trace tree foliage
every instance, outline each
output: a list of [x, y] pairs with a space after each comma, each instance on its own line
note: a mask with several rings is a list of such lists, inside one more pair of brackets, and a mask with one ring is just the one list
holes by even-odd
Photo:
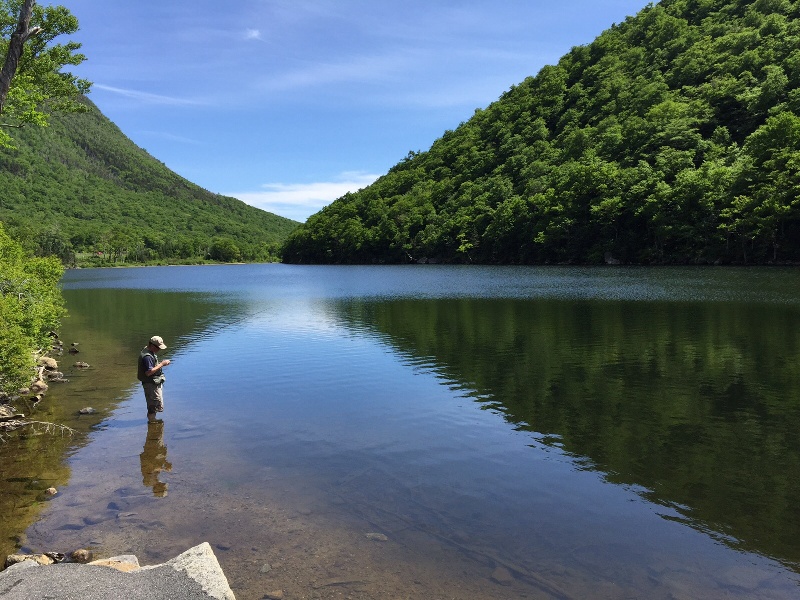
[[610, 255], [628, 263], [800, 262], [800, 206], [798, 202], [800, 139], [800, 0], [663, 0], [607, 30], [590, 44], [573, 48], [561, 60], [505, 92], [500, 99], [436, 141], [428, 151], [410, 154], [371, 186], [341, 198], [314, 215], [288, 238], [282, 254], [286, 262], [344, 263], [426, 261], [499, 263], [600, 262]]
[[2, 120], [0, 131], [0, 146], [10, 146], [13, 140], [6, 130], [10, 127], [21, 127], [27, 124], [47, 126], [51, 111], [72, 112], [85, 110], [85, 105], [79, 102], [80, 96], [88, 92], [91, 84], [62, 69], [69, 65], [80, 65], [86, 57], [78, 52], [81, 45], [75, 42], [61, 44], [53, 42], [58, 36], [75, 33], [78, 29], [78, 20], [64, 6], [53, 6], [41, 7], [31, 0], [0, 0], [0, 55], [4, 60], [0, 74], [0, 113]]
[[84, 113], [52, 116], [48, 128], [26, 128], [19, 131], [13, 149], [0, 149], [0, 187], [5, 191], [0, 200], [0, 220], [25, 243], [27, 249], [39, 256], [56, 255], [67, 265], [76, 263], [106, 264], [196, 262], [212, 258], [211, 249], [217, 239], [227, 239], [239, 252], [215, 254], [214, 260], [277, 261], [280, 244], [298, 223], [253, 207], [233, 198], [211, 193], [183, 179], [133, 143], [89, 101], [83, 97]]
[[33, 374], [37, 355], [51, 347], [49, 332], [56, 328], [63, 313], [63, 303], [59, 283], [63, 270], [61, 263], [55, 257], [37, 258], [28, 257], [20, 244], [12, 239], [0, 224], [0, 324], [0, 392], [12, 392], [28, 384]]

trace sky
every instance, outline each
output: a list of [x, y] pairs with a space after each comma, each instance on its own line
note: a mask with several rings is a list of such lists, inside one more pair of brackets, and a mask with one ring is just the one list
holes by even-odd
[[485, 108], [512, 86], [558, 60], [574, 46], [588, 44], [604, 30], [643, 9], [647, 0], [101, 0], [41, 0], [39, 4], [63, 4], [79, 19], [80, 31], [56, 41], [79, 41], [88, 60], [69, 71], [94, 83], [89, 98], [135, 143], [178, 174], [212, 192], [232, 196], [254, 206], [301, 222], [346, 192], [364, 188], [410, 153], [427, 150], [437, 138], [470, 118], [478, 108]]

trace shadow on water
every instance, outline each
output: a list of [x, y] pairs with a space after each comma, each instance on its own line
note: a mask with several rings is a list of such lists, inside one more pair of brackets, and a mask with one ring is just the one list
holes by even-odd
[[[34, 420], [66, 425], [76, 431], [72, 436], [44, 432], [41, 427], [24, 429], [10, 435], [6, 443], [0, 443], [0, 544], [0, 557], [12, 553], [25, 543], [23, 532], [46, 506], [49, 499], [44, 491], [51, 487], [59, 488], [69, 482], [70, 472], [67, 459], [88, 443], [92, 433], [104, 428], [105, 420], [134, 389], [138, 392], [135, 377], [135, 356], [151, 335], [157, 333], [175, 345], [178, 340], [190, 339], [242, 317], [236, 303], [215, 301], [208, 293], [161, 292], [156, 296], [145, 290], [110, 289], [65, 289], [64, 294], [70, 314], [63, 322], [62, 335], [66, 344], [77, 342], [78, 354], [65, 354], [56, 358], [69, 383], [53, 384], [42, 402], [32, 405], [23, 398], [14, 402], [17, 408]], [[93, 414], [80, 415], [79, 410], [89, 405], [97, 411]], [[134, 426], [134, 421], [115, 421], [114, 427]], [[90, 363], [89, 369], [76, 368], [77, 361]], [[144, 449], [147, 456], [154, 446], [150, 445]], [[155, 482], [153, 492], [158, 496]]]
[[639, 486], [647, 500], [676, 510], [664, 518], [678, 519], [735, 548], [771, 556], [797, 570], [800, 563], [800, 523], [795, 502], [800, 495], [800, 398], [796, 389], [800, 370], [800, 311], [793, 306], [722, 303], [643, 303], [610, 302], [451, 299], [340, 303], [339, 315], [350, 327], [374, 331], [408, 357], [410, 363], [435, 370], [439, 376], [489, 410], [498, 412], [517, 429], [530, 432], [537, 443], [556, 446], [572, 455], [583, 468], [600, 471], [608, 482]]

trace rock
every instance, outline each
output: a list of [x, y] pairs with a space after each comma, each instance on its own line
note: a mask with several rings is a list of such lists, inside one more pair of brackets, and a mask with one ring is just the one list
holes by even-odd
[[92, 560], [93, 556], [92, 551], [85, 549], [77, 549], [70, 554], [70, 559], [74, 562], [83, 564], [88, 563]]
[[47, 391], [48, 387], [47, 383], [40, 379], [39, 379], [32, 383], [29, 390], [35, 394], [37, 394]]
[[284, 594], [282, 590], [275, 590], [270, 592], [269, 592], [264, 596], [264, 600], [283, 600]]
[[91, 526], [113, 519], [116, 515], [110, 511], [106, 511], [98, 514], [94, 514], [88, 515], [83, 517], [83, 522], [87, 525]]
[[494, 570], [491, 575], [491, 580], [501, 585], [510, 585], [514, 580], [513, 576], [509, 570], [501, 566], [497, 566]]
[[64, 562], [65, 556], [63, 553], [53, 552], [45, 552], [44, 555], [51, 559], [54, 563]]
[[49, 557], [44, 554], [13, 554], [6, 557], [5, 568], [7, 568], [14, 564], [16, 564], [25, 561], [31, 561], [41, 565], [49, 565], [54, 564], [54, 561]]
[[260, 573], [264, 574], [268, 573], [272, 570], [272, 566], [270, 564], [266, 563], [260, 568]]
[[52, 358], [48, 357], [42, 357], [37, 360], [38, 365], [44, 367], [48, 371], [54, 371], [58, 369], [58, 364], [56, 360]]
[[138, 558], [134, 555], [124, 555], [105, 559], [101, 559], [93, 561], [87, 564], [108, 567], [124, 572], [131, 572], [140, 569]]
[[45, 494], [49, 496], [53, 496], [57, 494], [58, 493], [56, 488], [52, 487], [45, 489]]
[[385, 535], [381, 533], [377, 533], [371, 532], [373, 533], [368, 533], [366, 534], [366, 538], [370, 540], [377, 541], [385, 542], [389, 540], [389, 538]]
[[0, 407], [0, 420], [9, 420], [17, 418], [21, 418], [25, 415], [17, 413], [15, 408], [13, 406], [6, 404], [2, 404]]
[[73, 364], [76, 368], [83, 369], [89, 368], [91, 366], [87, 363], [82, 361], [79, 361]]
[[95, 408], [90, 407], [86, 407], [79, 410], [79, 414], [94, 414], [97, 412]]

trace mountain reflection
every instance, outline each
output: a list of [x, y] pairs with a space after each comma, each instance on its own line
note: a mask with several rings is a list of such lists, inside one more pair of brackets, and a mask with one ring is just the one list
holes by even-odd
[[538, 441], [554, 440], [584, 466], [604, 472], [610, 482], [643, 486], [642, 495], [654, 503], [670, 505], [685, 517], [685, 522], [733, 546], [773, 557], [797, 568], [800, 563], [800, 525], [795, 502], [800, 493], [800, 406], [797, 390], [800, 360], [799, 313], [794, 307], [737, 303], [680, 303], [483, 299], [451, 299], [443, 300], [402, 300], [340, 303], [340, 317], [350, 326], [375, 331], [406, 355], [430, 359], [441, 376], [500, 413], [517, 428], [537, 433]]

